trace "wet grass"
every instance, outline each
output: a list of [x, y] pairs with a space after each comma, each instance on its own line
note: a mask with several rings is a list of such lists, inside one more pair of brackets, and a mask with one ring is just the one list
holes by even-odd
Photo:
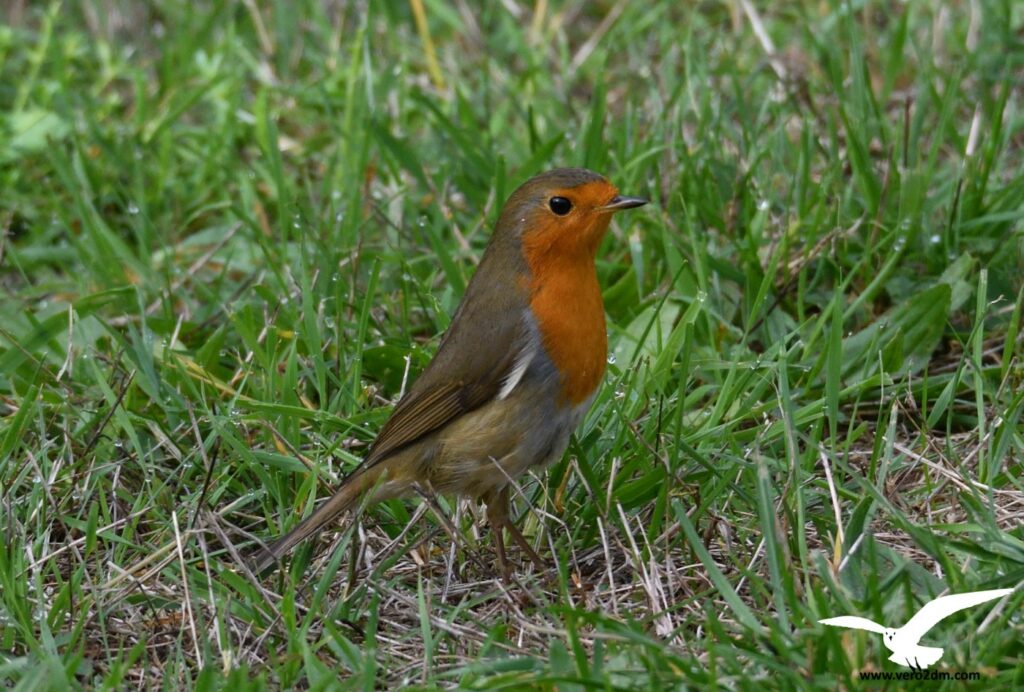
[[[0, 30], [0, 627], [0, 679], [27, 687], [154, 685], [201, 687], [396, 686], [595, 688], [857, 686], [860, 671], [897, 670], [877, 635], [824, 628], [817, 619], [851, 613], [897, 627], [937, 594], [1014, 586], [1024, 581], [1021, 299], [1024, 271], [1023, 9], [1013, 2], [885, 3], [446, 3], [124, 2], [13, 3]], [[489, 539], [477, 507], [449, 498], [382, 503], [297, 551], [288, 570], [256, 582], [239, 559], [292, 525], [360, 459], [402, 388], [428, 362], [483, 249], [503, 199], [530, 174], [561, 165], [587, 165], [655, 204], [617, 219], [598, 259], [613, 347], [605, 385], [564, 459], [515, 493], [521, 526], [552, 563], [540, 572], [523, 563], [512, 588], [495, 581]], [[983, 684], [1011, 688], [1024, 677], [1020, 593], [944, 621], [923, 643], [946, 648], [937, 670], [982, 672]], [[438, 511], [460, 530], [456, 545], [444, 534]]]

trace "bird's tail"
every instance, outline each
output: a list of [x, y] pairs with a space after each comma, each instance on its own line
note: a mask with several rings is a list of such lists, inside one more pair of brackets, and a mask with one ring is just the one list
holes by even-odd
[[[373, 489], [388, 465], [379, 463], [372, 466], [359, 469], [345, 479], [333, 496], [290, 531], [267, 546], [261, 547], [250, 567], [256, 575], [260, 575], [273, 566], [294, 547], [320, 530], [358, 502], [367, 491]], [[374, 500], [386, 499], [381, 493], [375, 493]]]

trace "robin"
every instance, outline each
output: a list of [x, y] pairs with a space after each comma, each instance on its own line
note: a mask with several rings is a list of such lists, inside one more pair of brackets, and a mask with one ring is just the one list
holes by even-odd
[[512, 539], [538, 564], [541, 560], [509, 518], [509, 483], [529, 469], [540, 468], [562, 457], [571, 435], [591, 405], [603, 376], [607, 357], [605, 314], [595, 266], [595, 254], [615, 212], [645, 205], [647, 200], [619, 195], [617, 188], [601, 175], [582, 168], [554, 169], [531, 178], [514, 192], [504, 206], [488, 246], [433, 360], [401, 399], [362, 462], [327, 502], [274, 543], [261, 549], [253, 567], [261, 574], [299, 543], [322, 529], [369, 492], [374, 503], [424, 490], [483, 499], [493, 536], [499, 568], [507, 580], [509, 574], [502, 531], [507, 528]]

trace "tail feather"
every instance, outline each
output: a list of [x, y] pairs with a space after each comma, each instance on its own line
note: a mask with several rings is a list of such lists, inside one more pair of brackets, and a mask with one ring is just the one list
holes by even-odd
[[[340, 488], [324, 503], [295, 527], [269, 545], [261, 548], [250, 566], [256, 575], [261, 575], [272, 567], [294, 547], [317, 532], [360, 501], [363, 495], [375, 485], [385, 470], [385, 464], [377, 464], [368, 468], [360, 469], [344, 480]], [[385, 499], [381, 497], [374, 499]]]

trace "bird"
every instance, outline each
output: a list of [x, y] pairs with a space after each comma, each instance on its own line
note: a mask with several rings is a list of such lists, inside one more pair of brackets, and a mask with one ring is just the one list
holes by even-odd
[[252, 568], [260, 575], [279, 563], [284, 555], [358, 504], [427, 493], [454, 495], [483, 501], [501, 575], [507, 582], [510, 575], [502, 530], [539, 566], [543, 561], [511, 520], [509, 514], [509, 483], [530, 469], [540, 469], [562, 457], [572, 434], [589, 409], [602, 381], [607, 360], [607, 336], [604, 306], [594, 260], [614, 213], [648, 204], [647, 199], [623, 195], [605, 176], [583, 168], [558, 168], [534, 176], [517, 188], [504, 204], [485, 251], [433, 359], [398, 402], [359, 466], [343, 480], [331, 497], [282, 537], [258, 549]]
[[856, 616], [843, 616], [819, 620], [821, 624], [869, 631], [883, 635], [883, 644], [892, 654], [888, 659], [897, 664], [917, 669], [923, 669], [937, 662], [943, 654], [943, 648], [919, 646], [920, 639], [939, 622], [955, 613], [1010, 594], [1014, 589], [996, 589], [943, 596], [926, 603], [903, 627], [897, 629], [885, 627], [871, 620]]

